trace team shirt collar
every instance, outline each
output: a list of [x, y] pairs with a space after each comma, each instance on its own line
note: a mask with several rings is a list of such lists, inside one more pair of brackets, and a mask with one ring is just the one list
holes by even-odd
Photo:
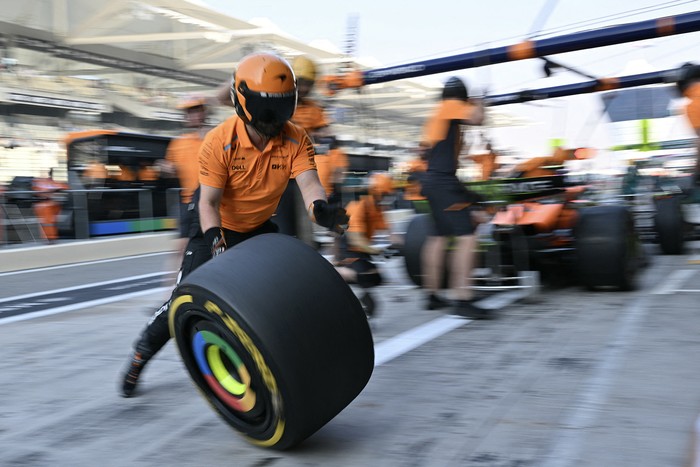
[[[248, 148], [256, 148], [251, 141], [246, 129], [245, 123], [241, 118], [237, 118], [235, 125], [235, 133], [238, 137], [241, 146]], [[274, 137], [270, 140], [273, 146], [279, 146], [283, 145], [283, 138], [286, 132], [286, 123], [285, 126], [280, 134]]]

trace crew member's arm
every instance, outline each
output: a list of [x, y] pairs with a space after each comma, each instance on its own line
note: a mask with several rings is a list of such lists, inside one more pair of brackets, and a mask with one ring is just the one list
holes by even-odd
[[219, 210], [220, 201], [223, 193], [223, 189], [211, 187], [206, 185], [200, 185], [200, 199], [198, 204], [201, 228], [204, 235], [205, 242], [210, 246], [212, 255], [214, 257], [224, 252], [227, 247], [223, 230], [221, 227], [221, 220]]
[[348, 217], [343, 207], [337, 204], [329, 205], [327, 201], [325, 190], [321, 184], [316, 170], [308, 170], [297, 175], [296, 180], [302, 194], [305, 203], [308, 207], [310, 217], [316, 223], [321, 226], [338, 233], [344, 233], [344, 225], [348, 222]]
[[198, 206], [202, 231], [205, 232], [211, 228], [217, 227], [217, 228], [221, 226], [221, 220], [219, 210], [220, 203], [223, 193], [223, 189], [211, 187], [203, 184], [200, 187], [200, 198]]
[[321, 183], [316, 170], [308, 170], [299, 174], [296, 178], [297, 184], [302, 194], [305, 206], [310, 206], [314, 201], [319, 200], [327, 201], [325, 190]]
[[227, 178], [226, 162], [225, 155], [214, 149], [223, 147], [216, 133], [210, 131], [205, 138], [199, 150], [199, 172], [200, 198], [198, 203], [200, 226], [206, 242], [211, 248], [212, 256], [216, 256], [224, 251], [226, 247], [225, 237], [221, 224], [221, 219], [219, 208]]
[[296, 180], [312, 221], [321, 226], [340, 233], [344, 231], [343, 225], [347, 224], [348, 218], [344, 209], [338, 204], [328, 204], [325, 190], [319, 179], [314, 158], [315, 154], [313, 145], [308, 135], [304, 132], [301, 136], [301, 142], [296, 153], [292, 157], [292, 170], [291, 174]]

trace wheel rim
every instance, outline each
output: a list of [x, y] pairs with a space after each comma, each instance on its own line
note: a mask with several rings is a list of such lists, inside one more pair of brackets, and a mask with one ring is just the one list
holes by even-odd
[[261, 355], [252, 356], [248, 349], [253, 344], [249, 337], [244, 333], [243, 339], [239, 339], [221, 320], [193, 302], [180, 302], [176, 308], [171, 310], [171, 320], [180, 324], [172, 327], [181, 356], [194, 382], [209, 402], [231, 426], [249, 438], [251, 442], [265, 446], [275, 445], [283, 435], [285, 423], [283, 418], [282, 401], [278, 391], [275, 395], [269, 389], [269, 378], [273, 379], [272, 385], [276, 391], [274, 377], [268, 369], [263, 376], [259, 370]]

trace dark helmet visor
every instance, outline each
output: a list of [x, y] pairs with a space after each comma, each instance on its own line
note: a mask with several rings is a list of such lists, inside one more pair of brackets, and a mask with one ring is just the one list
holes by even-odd
[[296, 108], [297, 97], [297, 93], [293, 91], [285, 93], [263, 93], [247, 90], [245, 93], [245, 106], [247, 111], [251, 117], [251, 123], [283, 124], [291, 118]]

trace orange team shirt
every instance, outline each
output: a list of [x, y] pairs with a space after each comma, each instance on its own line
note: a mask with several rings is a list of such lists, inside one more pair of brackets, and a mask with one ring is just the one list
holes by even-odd
[[252, 143], [246, 131], [244, 122], [237, 116], [232, 116], [207, 134], [199, 151], [199, 180], [201, 184], [224, 190], [220, 206], [221, 223], [224, 228], [240, 232], [249, 232], [259, 227], [273, 215], [290, 177], [295, 177], [308, 170], [315, 170], [314, 149], [309, 137], [303, 129], [289, 122], [285, 125], [281, 134], [271, 139], [264, 151], [259, 151]]
[[690, 123], [695, 130], [700, 130], [700, 82], [697, 82], [690, 85], [686, 90], [684, 96], [690, 99], [690, 103], [686, 107], [686, 115]]
[[316, 155], [315, 160], [317, 167], [319, 178], [328, 196], [333, 192], [333, 174], [339, 169], [345, 169], [349, 166], [347, 156], [342, 150], [336, 148], [330, 150], [326, 155]]
[[193, 194], [199, 184], [199, 149], [203, 140], [198, 132], [193, 132], [172, 140], [168, 146], [165, 158], [175, 166], [180, 185], [182, 189], [181, 196], [181, 202], [186, 203], [191, 202]]
[[446, 99], [441, 101], [432, 116], [429, 118], [424, 127], [422, 142], [423, 145], [431, 148], [441, 141], [445, 140], [448, 134], [450, 122], [454, 120], [470, 120], [473, 114], [474, 108], [473, 104], [457, 99]]
[[381, 210], [377, 208], [369, 195], [364, 195], [357, 201], [352, 201], [347, 205], [346, 210], [349, 217], [348, 232], [355, 232], [363, 234], [367, 239], [371, 239], [377, 230], [386, 230], [387, 228], [384, 216]]
[[329, 124], [326, 118], [324, 109], [314, 101], [309, 99], [303, 99], [298, 102], [296, 109], [291, 119], [293, 123], [300, 126], [307, 131], [314, 130], [327, 126]]

